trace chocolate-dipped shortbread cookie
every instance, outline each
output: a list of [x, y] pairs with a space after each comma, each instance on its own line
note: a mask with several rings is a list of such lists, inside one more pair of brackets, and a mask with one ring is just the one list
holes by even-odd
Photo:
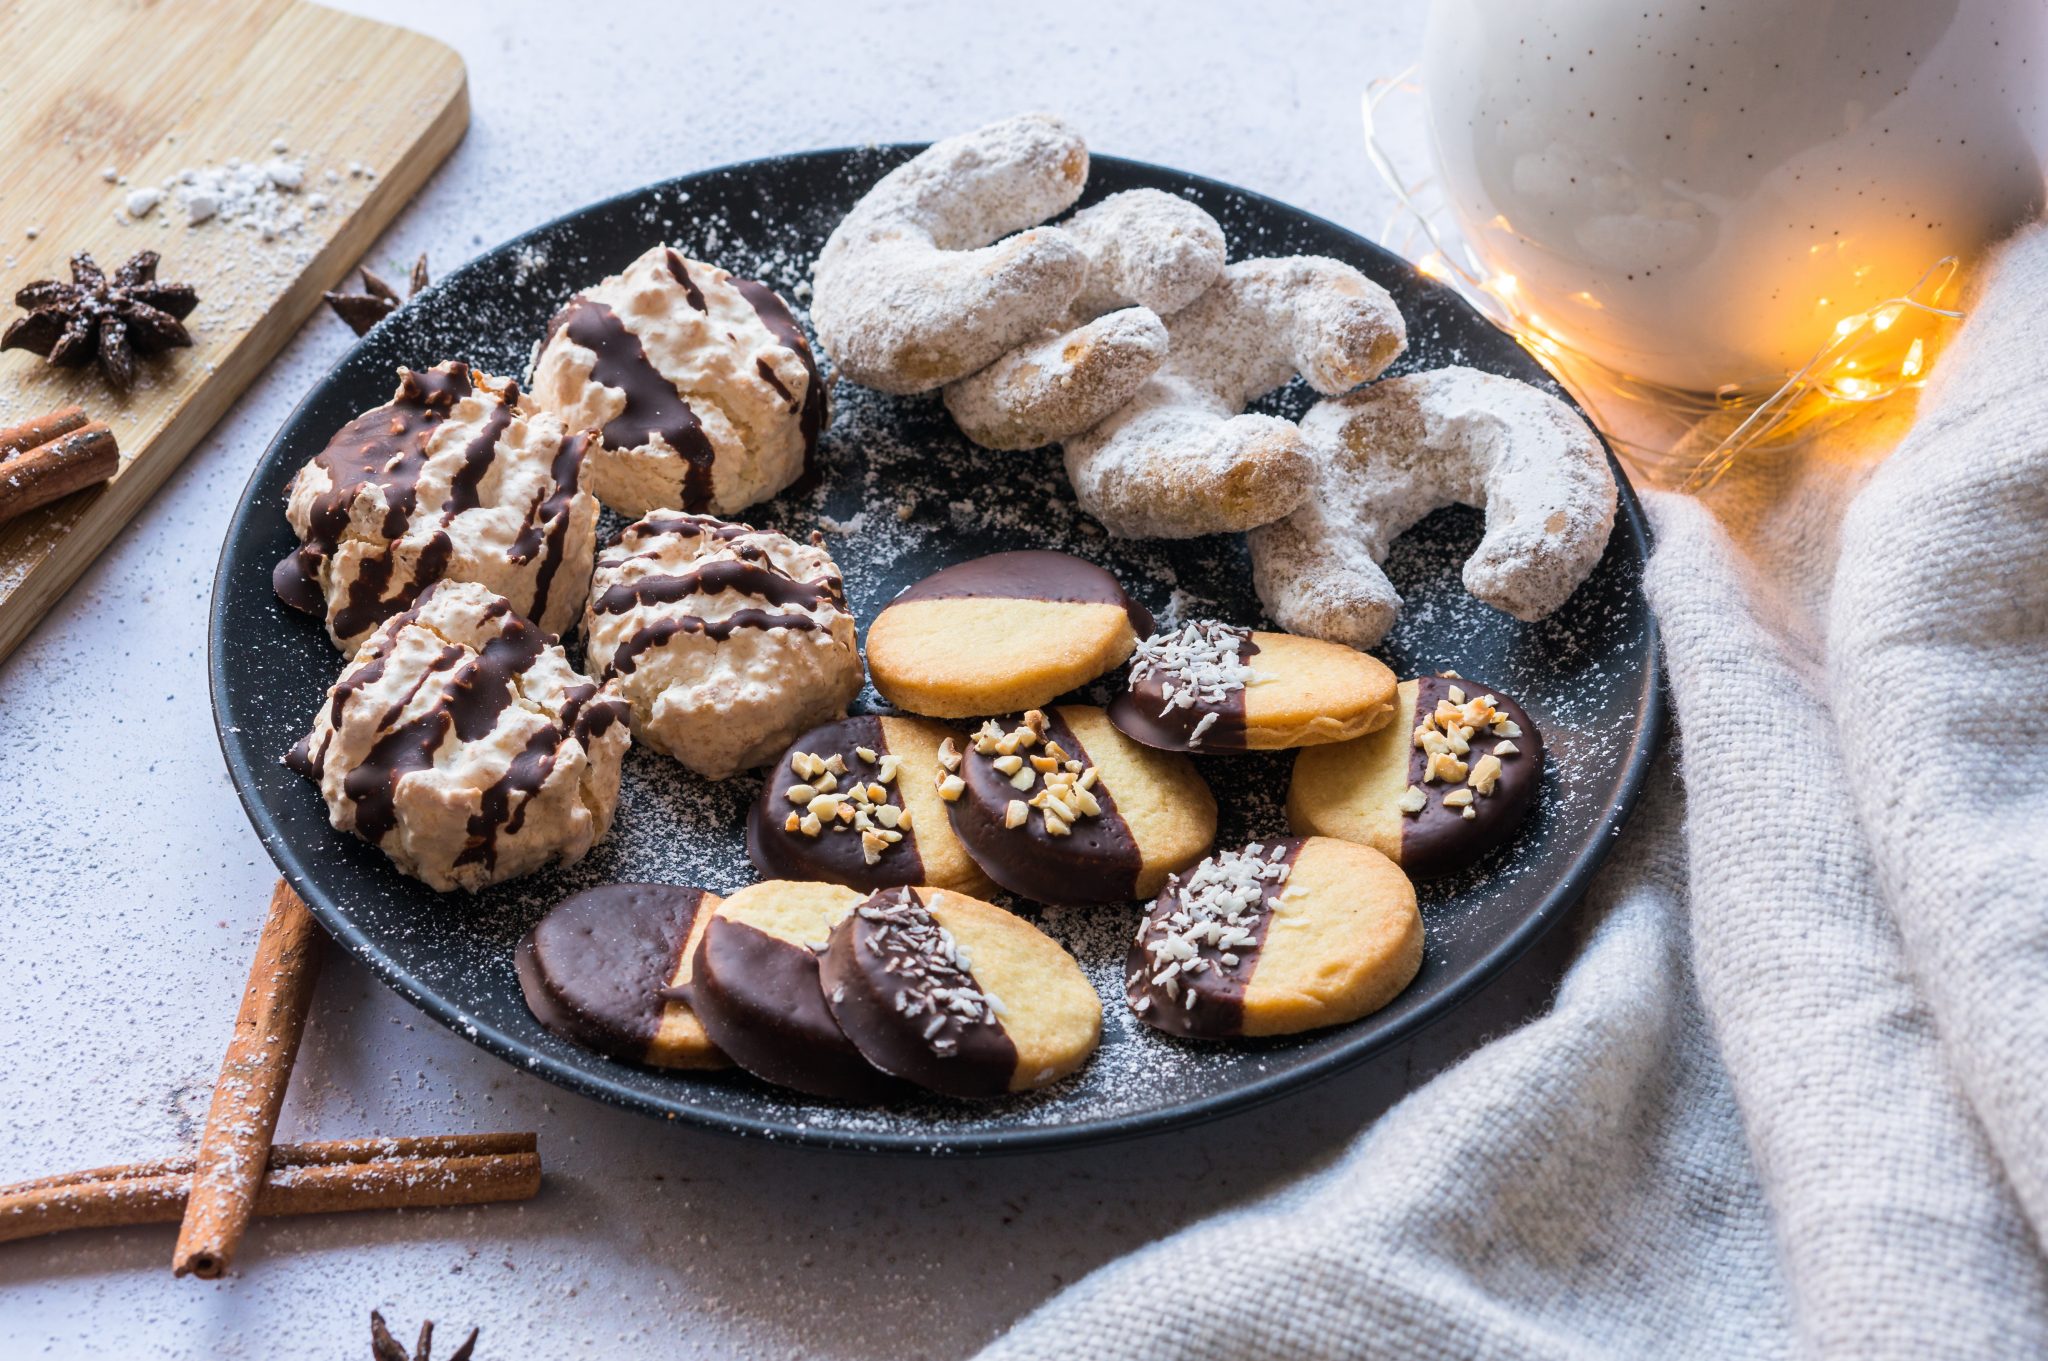
[[944, 749], [955, 762], [964, 738], [939, 723], [911, 717], [860, 715], [822, 725], [799, 737], [772, 769], [748, 815], [748, 856], [764, 877], [824, 881], [864, 890], [921, 883], [983, 896], [994, 887], [955, 836], [936, 786]]
[[617, 274], [574, 297], [551, 322], [535, 366], [532, 395], [572, 430], [596, 429], [601, 437], [589, 456], [588, 482], [600, 500], [625, 515], [640, 516], [663, 507], [731, 514], [776, 494], [800, 476], [828, 419], [826, 388], [808, 343], [775, 290], [656, 245]]
[[514, 609], [553, 634], [568, 632], [583, 607], [595, 545], [598, 503], [580, 484], [587, 439], [522, 402], [518, 385], [451, 361], [423, 370], [399, 369], [399, 387], [390, 402], [357, 416], [293, 476], [287, 490], [287, 518], [302, 543], [273, 570], [273, 586], [285, 604], [323, 618], [336, 645], [351, 652], [385, 619], [409, 607], [426, 587], [442, 579], [478, 582], [510, 600]]
[[954, 828], [973, 859], [1003, 888], [1039, 902], [1074, 905], [1111, 903], [1152, 896], [1169, 875], [1202, 857], [1215, 838], [1217, 802], [1188, 758], [1142, 746], [1119, 734], [1101, 708], [1072, 705], [1028, 712], [1011, 724], [985, 723], [938, 785]]
[[823, 545], [706, 516], [663, 510], [628, 526], [598, 558], [585, 623], [589, 664], [599, 675], [615, 680], [631, 705], [635, 737], [708, 778], [718, 779], [774, 759], [795, 734], [840, 713], [862, 686], [862, 668], [839, 569]]
[[1081, 559], [1059, 552], [1031, 550], [997, 554], [954, 565], [910, 586], [892, 600], [870, 625], [866, 641], [868, 662], [876, 688], [896, 707], [940, 718], [977, 717], [1038, 707], [1095, 679], [1121, 664], [1153, 626], [1151, 618], [1108, 572]]
[[772, 1083], [819, 1096], [858, 1100], [879, 1099], [899, 1089], [893, 1080], [871, 1065], [848, 1039], [830, 1013], [819, 980], [819, 960], [837, 923], [865, 899], [863, 894], [834, 884], [771, 880], [744, 888], [722, 901], [707, 921], [697, 948], [689, 990], [690, 1005], [715, 1045], [741, 1067]]
[[703, 889], [663, 884], [615, 883], [588, 889], [564, 899], [536, 924], [516, 949], [515, 964], [525, 1001], [548, 1030], [610, 1057], [657, 1067], [699, 1069], [727, 1066], [685, 1000], [699, 937], [721, 900]]
[[1396, 679], [1379, 660], [1344, 646], [1287, 634], [1254, 631], [1203, 619], [1151, 637], [1137, 645], [1125, 691], [1112, 702], [1108, 715], [1122, 733], [1148, 746], [1200, 754], [1293, 748], [1345, 741], [1378, 729], [1393, 715]]
[[625, 704], [612, 684], [600, 685], [574, 670], [556, 639], [514, 611], [509, 601], [474, 583], [441, 581], [426, 589], [412, 608], [388, 619], [359, 649], [316, 714], [311, 732], [286, 756], [287, 765], [317, 782], [336, 830], [353, 832], [382, 849], [400, 870], [443, 892], [458, 887], [473, 891], [550, 864], [579, 860], [608, 829], [618, 798], [621, 761], [629, 743]]
[[1448, 674], [1400, 683], [1395, 717], [1384, 729], [1351, 742], [1304, 751], [1295, 763], [1288, 799], [1289, 822], [1297, 833], [1340, 837], [1380, 850], [1413, 877], [1427, 878], [1462, 868], [1510, 839], [1535, 801], [1543, 759], [1542, 739], [1526, 712], [1510, 697], [1482, 684]]
[[884, 1071], [941, 1093], [966, 1097], [991, 1096], [1049, 1085], [1078, 1069], [1098, 1045], [1101, 1025], [1101, 1003], [1078, 965], [1058, 944], [1021, 918], [977, 899], [936, 889], [899, 887], [879, 891], [838, 922], [820, 965], [820, 978], [831, 1011], [844, 1033], [870, 1062]]
[[1135, 1013], [1158, 1029], [1184, 1037], [1219, 1038], [1287, 1034], [1348, 1022], [1382, 1008], [1405, 988], [1421, 967], [1423, 930], [1413, 885], [1386, 857], [1368, 848], [1328, 837], [1254, 843], [1204, 860], [1188, 874], [1169, 879], [1140, 928], [1126, 961], [1126, 996]]

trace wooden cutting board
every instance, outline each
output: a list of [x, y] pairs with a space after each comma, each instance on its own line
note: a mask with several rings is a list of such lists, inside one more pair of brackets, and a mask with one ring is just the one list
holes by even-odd
[[[11, 54], [0, 97], [0, 303], [11, 320], [13, 293], [33, 279], [67, 278], [70, 254], [86, 249], [109, 271], [140, 249], [161, 252], [160, 278], [194, 285], [201, 301], [187, 322], [195, 346], [146, 361], [133, 391], [123, 398], [90, 369], [56, 369], [23, 350], [0, 354], [0, 427], [73, 403], [112, 426], [124, 456], [114, 480], [0, 526], [0, 658], [4, 658], [158, 488], [352, 266], [461, 138], [469, 120], [464, 67], [453, 50], [419, 35], [296, 0], [90, 0], [27, 0], [0, 8], [0, 50]], [[129, 213], [130, 193], [230, 161], [299, 165], [303, 181], [297, 192], [265, 191], [262, 212], [225, 212], [195, 224], [177, 191], [139, 217]], [[269, 239], [250, 220], [297, 221]]]

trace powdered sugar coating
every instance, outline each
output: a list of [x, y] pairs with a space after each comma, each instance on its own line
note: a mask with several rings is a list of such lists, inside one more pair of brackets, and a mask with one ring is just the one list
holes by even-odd
[[1300, 424], [1317, 452], [1317, 491], [1288, 519], [1252, 532], [1250, 543], [1258, 592], [1269, 612], [1286, 629], [1363, 648], [1378, 644], [1395, 620], [1402, 599], [1381, 567], [1395, 538], [1440, 506], [1460, 504], [1486, 509], [1486, 533], [1463, 567], [1464, 585], [1475, 597], [1521, 620], [1540, 620], [1565, 602], [1600, 561], [1616, 514], [1616, 487], [1604, 450], [1585, 422], [1556, 398], [1510, 378], [1456, 366], [1389, 379], [1351, 396], [1317, 403]]
[[[503, 598], [477, 583], [445, 581], [429, 589], [414, 608], [389, 619], [366, 641], [323, 700], [305, 745], [334, 829], [373, 838], [399, 869], [440, 891], [482, 888], [556, 863], [573, 864], [607, 833], [619, 796], [621, 761], [630, 742], [614, 686], [598, 686], [573, 668], [560, 644], [539, 639]], [[509, 696], [492, 694], [485, 650], [518, 653], [522, 639], [533, 655], [508, 673]], [[483, 733], [464, 733], [468, 719], [452, 715], [477, 696], [502, 702]], [[393, 750], [425, 741], [432, 754], [422, 769], [402, 770]], [[530, 791], [512, 788], [523, 756], [537, 777]], [[507, 799], [493, 818], [488, 790], [506, 788]], [[388, 803], [389, 830], [380, 832], [373, 808]], [[477, 854], [486, 835], [492, 854]]]
[[1348, 265], [1322, 257], [1297, 256], [1240, 261], [1188, 308], [1166, 321], [1172, 347], [1166, 361], [1131, 402], [1098, 426], [1064, 443], [1067, 470], [1080, 504], [1115, 536], [1176, 538], [1248, 529], [1287, 516], [1309, 492], [1315, 472], [1300, 430], [1278, 417], [1241, 414], [1246, 404], [1285, 385], [1298, 373], [1319, 393], [1338, 394], [1379, 375], [1406, 347], [1406, 329], [1400, 312], [1384, 290]]
[[[801, 732], [843, 714], [865, 679], [839, 568], [822, 545], [701, 516], [659, 511], [626, 529], [598, 558], [585, 625], [589, 665], [617, 686], [630, 704], [635, 737], [708, 778], [721, 779], [772, 760]], [[716, 575], [740, 567], [736, 583], [722, 586]]]
[[1074, 204], [1087, 182], [1087, 150], [1078, 132], [1051, 114], [1026, 114], [940, 141], [882, 178], [860, 199], [827, 240], [814, 269], [811, 317], [821, 341], [840, 371], [855, 382], [897, 395], [932, 390], [978, 371], [1062, 319], [1081, 288], [1089, 261], [1078, 243], [1063, 230], [1035, 226]]
[[[639, 343], [649, 363], [687, 402], [713, 449], [707, 509], [729, 515], [775, 495], [802, 474], [807, 454], [800, 413], [812, 379], [809, 367], [767, 325], [728, 271], [656, 245], [620, 272], [577, 295], [608, 308]], [[662, 507], [687, 506], [690, 480], [686, 456], [658, 433], [642, 444], [620, 449], [602, 441], [592, 446], [585, 479], [599, 500], [623, 514], [637, 516]], [[594, 354], [557, 329], [543, 345], [533, 371], [533, 398], [571, 430], [603, 429], [627, 407], [626, 393], [593, 379]]]
[[1226, 240], [1216, 219], [1190, 201], [1155, 189], [1118, 193], [1076, 213], [1061, 226], [1081, 247], [1088, 261], [1086, 280], [1060, 330], [1050, 330], [1007, 354], [986, 369], [948, 386], [944, 400], [964, 434], [984, 447], [1010, 450], [1031, 448], [1069, 438], [1097, 424], [1131, 400], [1164, 361], [1169, 349], [1168, 332], [1160, 317], [1182, 311], [1220, 278], [1225, 266]]
[[[333, 552], [313, 562], [314, 583], [325, 598], [330, 638], [345, 651], [354, 651], [374, 630], [375, 620], [345, 635], [336, 632], [338, 618], [366, 570], [382, 580], [379, 598], [407, 603], [435, 579], [473, 581], [490, 588], [551, 633], [566, 633], [582, 612], [595, 546], [598, 504], [580, 487], [561, 502], [558, 470], [575, 478], [574, 459], [558, 469], [565, 431], [555, 416], [524, 404], [511, 380], [471, 372], [470, 390], [426, 436], [425, 459], [414, 484], [414, 504], [398, 535], [386, 534], [390, 489], [372, 479], [357, 484], [348, 506], [347, 523]], [[297, 471], [289, 487], [285, 516], [302, 542], [312, 538], [315, 506], [334, 487], [328, 469], [315, 459]], [[470, 492], [477, 504], [460, 507], [451, 499], [473, 448], [495, 417], [507, 420], [492, 444], [484, 474]], [[444, 551], [434, 542], [443, 535], [449, 544]]]

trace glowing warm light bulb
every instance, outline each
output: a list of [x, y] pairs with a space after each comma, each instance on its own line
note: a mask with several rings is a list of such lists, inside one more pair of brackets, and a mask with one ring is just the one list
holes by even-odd
[[1916, 377], [1921, 373], [1924, 363], [1924, 340], [1916, 337], [1912, 342], [1902, 362], [1900, 371], [1902, 376], [1908, 378]]

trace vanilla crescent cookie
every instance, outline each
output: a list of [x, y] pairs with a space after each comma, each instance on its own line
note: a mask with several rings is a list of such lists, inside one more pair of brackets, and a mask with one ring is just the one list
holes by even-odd
[[1353, 741], [1304, 751], [1295, 762], [1287, 803], [1290, 824], [1298, 834], [1338, 837], [1377, 849], [1414, 878], [1431, 878], [1466, 867], [1513, 837], [1536, 801], [1545, 753], [1541, 734], [1527, 712], [1511, 696], [1480, 683], [1446, 674], [1400, 683], [1394, 718], [1384, 729]]
[[1381, 661], [1350, 648], [1296, 635], [1254, 631], [1211, 620], [1195, 620], [1142, 641], [1133, 656], [1125, 691], [1109, 705], [1108, 715], [1119, 730], [1136, 741], [1166, 750], [1205, 754], [1304, 747], [1346, 741], [1382, 727], [1395, 713], [1396, 677]]
[[982, 726], [939, 782], [958, 838], [990, 877], [1007, 890], [1039, 902], [1066, 905], [1106, 904], [1150, 897], [1171, 873], [1185, 868], [1207, 852], [1217, 828], [1217, 802], [1188, 757], [1139, 745], [1118, 732], [1100, 707], [1069, 704]]
[[733, 513], [774, 496], [801, 475], [829, 418], [827, 386], [787, 304], [772, 288], [656, 245], [619, 273], [576, 295], [552, 320], [534, 366], [532, 397], [573, 431], [591, 429], [600, 434], [589, 455], [585, 480], [598, 499], [622, 514], [638, 516], [660, 508]]
[[819, 963], [820, 980], [830, 1011], [848, 1040], [878, 1069], [937, 1092], [964, 1097], [992, 1096], [1046, 1086], [1076, 1071], [1096, 1049], [1101, 1031], [1101, 1002], [1077, 962], [1061, 946], [1024, 919], [975, 898], [934, 888], [897, 887], [878, 891], [838, 921]]
[[581, 486], [587, 439], [569, 433], [553, 415], [526, 407], [517, 384], [451, 361], [420, 371], [401, 367], [393, 400], [353, 419], [293, 477], [287, 488], [287, 518], [302, 544], [275, 567], [272, 584], [285, 604], [325, 619], [331, 639], [351, 653], [379, 623], [409, 607], [425, 587], [443, 579], [475, 581], [508, 598], [515, 609], [557, 635], [570, 629], [582, 608], [596, 539], [597, 501]]
[[626, 527], [597, 561], [585, 623], [588, 664], [630, 703], [636, 738], [709, 778], [719, 779], [774, 759], [798, 732], [839, 714], [862, 686], [863, 671], [839, 568], [819, 541], [800, 543], [781, 534], [706, 516], [661, 510]]
[[317, 782], [336, 830], [353, 833], [383, 850], [400, 870], [441, 891], [481, 888], [552, 864], [578, 861], [607, 832], [618, 798], [621, 759], [629, 743], [625, 705], [612, 684], [599, 685], [574, 670], [555, 638], [516, 613], [506, 599], [475, 583], [442, 581], [425, 590], [412, 608], [388, 619], [360, 648], [319, 707], [310, 733], [286, 756], [287, 765]]
[[1183, 310], [1224, 274], [1226, 247], [1222, 229], [1212, 216], [1189, 201], [1151, 188], [1116, 193], [1059, 224], [1080, 245], [1089, 262], [1084, 285], [1062, 325], [1008, 353], [986, 369], [946, 387], [947, 408], [965, 435], [984, 447], [1008, 450], [1032, 448], [1066, 439], [1097, 424], [1134, 397], [1168, 354], [1168, 332], [1161, 318]]
[[828, 881], [863, 890], [909, 884], [953, 889], [981, 897], [995, 888], [955, 837], [935, 785], [942, 772], [944, 752], [956, 755], [966, 739], [943, 724], [899, 715], [857, 715], [819, 726], [798, 737], [771, 770], [749, 812], [746, 849], [753, 864], [767, 878]]
[[830, 1011], [820, 981], [819, 961], [838, 923], [866, 899], [864, 894], [833, 884], [769, 881], [746, 887], [724, 899], [710, 916], [697, 946], [688, 993], [689, 1004], [716, 1047], [744, 1069], [769, 1082], [819, 1096], [856, 1100], [877, 1099], [907, 1089], [872, 1065], [842, 1031]]
[[656, 1067], [698, 1069], [728, 1066], [683, 998], [687, 995], [695, 948], [720, 899], [702, 888], [652, 883], [612, 883], [584, 890], [558, 903], [529, 932], [515, 951], [515, 969], [528, 1007], [548, 1030], [609, 1057]]
[[1064, 317], [1083, 286], [1088, 256], [1065, 230], [1036, 226], [1072, 205], [1085, 187], [1089, 157], [1079, 133], [1053, 115], [1028, 113], [938, 142], [878, 180], [834, 230], [815, 264], [810, 317], [840, 373], [869, 387], [896, 394], [930, 391], [980, 370]]
[[1316, 491], [1287, 519], [1254, 530], [1249, 539], [1258, 594], [1273, 618], [1289, 630], [1365, 648], [1379, 643], [1397, 616], [1402, 599], [1381, 568], [1394, 539], [1430, 512], [1457, 502], [1486, 510], [1486, 532], [1463, 568], [1464, 584], [1475, 597], [1521, 620], [1538, 620], [1562, 605], [1593, 570], [1604, 553], [1616, 512], [1616, 485], [1601, 441], [1565, 403], [1525, 383], [1464, 367], [1450, 367], [1382, 381], [1358, 393], [1317, 404], [1301, 422], [1316, 451]]
[[936, 718], [966, 718], [1038, 707], [1120, 666], [1154, 622], [1107, 571], [1075, 556], [1047, 550], [1022, 550], [988, 556], [953, 565], [906, 588], [871, 622], [866, 641], [868, 662], [877, 690], [896, 707]]
[[1379, 375], [1406, 347], [1405, 324], [1387, 292], [1350, 266], [1320, 256], [1244, 260], [1228, 267], [1222, 280], [1166, 323], [1171, 348], [1167, 359], [1131, 401], [1097, 426], [1064, 442], [1066, 467], [1080, 505], [1115, 536], [1176, 538], [1245, 530], [1283, 517], [1303, 503], [1317, 473], [1305, 436], [1293, 423], [1273, 416], [1243, 414], [1245, 405], [1301, 375], [1317, 392], [1336, 395]]
[[1213, 856], [1166, 883], [1139, 929], [1126, 961], [1126, 997], [1138, 1017], [1170, 1035], [1210, 1039], [1287, 1034], [1349, 1022], [1386, 1006], [1414, 979], [1423, 961], [1423, 927], [1413, 886], [1394, 864], [1375, 850], [1326, 837], [1277, 839]]

